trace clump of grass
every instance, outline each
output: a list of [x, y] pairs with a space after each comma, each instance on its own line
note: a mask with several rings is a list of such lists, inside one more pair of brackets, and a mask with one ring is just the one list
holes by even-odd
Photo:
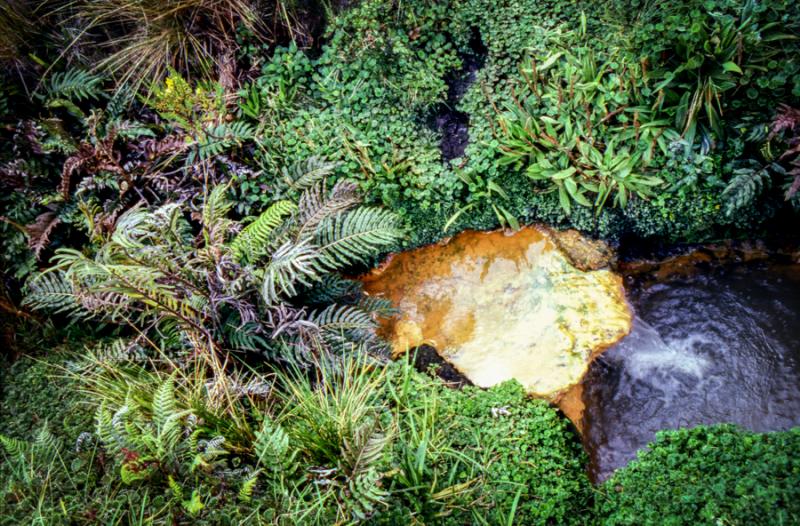
[[138, 86], [150, 79], [161, 79], [170, 68], [183, 72], [198, 72], [206, 76], [213, 73], [215, 62], [232, 53], [237, 29], [243, 27], [259, 37], [266, 38], [266, 30], [258, 19], [258, 8], [255, 3], [245, 0], [93, 0], [73, 3], [77, 24], [86, 23], [83, 33], [102, 32], [107, 37], [102, 44], [110, 54], [100, 62], [99, 67], [112, 73], [120, 83]]

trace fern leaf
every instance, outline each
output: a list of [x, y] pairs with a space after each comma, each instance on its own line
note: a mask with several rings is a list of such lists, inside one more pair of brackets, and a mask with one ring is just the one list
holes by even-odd
[[319, 312], [313, 312], [309, 317], [310, 321], [316, 324], [321, 330], [336, 333], [355, 330], [371, 330], [375, 328], [376, 324], [369, 313], [355, 306], [349, 305], [331, 305]]
[[78, 69], [72, 69], [64, 72], [58, 72], [53, 74], [43, 85], [44, 91], [48, 100], [53, 101], [59, 99], [65, 99], [72, 102], [80, 102], [84, 100], [94, 99], [98, 99], [103, 96], [102, 85], [103, 79], [86, 71]]
[[281, 296], [291, 297], [296, 295], [300, 285], [311, 286], [312, 282], [319, 278], [319, 265], [320, 255], [317, 248], [306, 240], [298, 243], [287, 242], [276, 250], [272, 255], [271, 261], [265, 269], [262, 287], [262, 296], [268, 305], [274, 305], [278, 303]]
[[121, 445], [116, 431], [114, 425], [112, 414], [105, 404], [101, 404], [98, 408], [95, 414], [95, 434], [106, 449], [112, 453], [117, 453], [121, 450]]
[[153, 397], [152, 406], [153, 421], [158, 428], [164, 428], [177, 411], [176, 402], [174, 394], [174, 381], [173, 377], [169, 377], [159, 385]]
[[359, 203], [360, 199], [356, 192], [358, 186], [348, 181], [339, 181], [328, 194], [324, 180], [322, 181], [303, 192], [298, 205], [298, 221], [301, 225], [296, 237], [301, 238], [308, 233], [314, 232], [318, 225], [328, 218], [350, 209]]
[[329, 162], [325, 161], [318, 157], [312, 157], [303, 162], [298, 162], [289, 169], [285, 168], [282, 169], [283, 183], [289, 190], [298, 191], [303, 191], [312, 187], [333, 173], [338, 163]]
[[[199, 158], [205, 160], [220, 155], [228, 149], [235, 146], [240, 146], [245, 142], [252, 139], [255, 135], [255, 130], [250, 124], [243, 121], [238, 121], [230, 123], [225, 123], [210, 127], [206, 129], [198, 141], [198, 154]], [[190, 162], [194, 159], [190, 158]]]
[[231, 247], [237, 259], [245, 263], [254, 261], [267, 252], [273, 240], [272, 234], [278, 227], [282, 225], [286, 216], [292, 214], [297, 208], [293, 202], [283, 200], [273, 204], [254, 221], [242, 230], [231, 243]]
[[0, 444], [7, 455], [16, 460], [22, 460], [31, 450], [31, 444], [25, 441], [13, 438], [0, 434]]
[[770, 165], [762, 166], [755, 162], [750, 162], [745, 166], [737, 168], [733, 172], [733, 177], [724, 190], [721, 197], [725, 205], [725, 212], [728, 217], [732, 217], [735, 212], [751, 203], [762, 194], [764, 190], [768, 189], [771, 185]]
[[343, 298], [351, 299], [355, 299], [361, 291], [361, 286], [360, 282], [342, 277], [338, 274], [327, 274], [320, 279], [304, 297], [306, 303], [312, 305], [327, 305]]
[[368, 470], [350, 478], [347, 483], [346, 492], [342, 491], [341, 498], [352, 515], [355, 521], [364, 521], [370, 518], [374, 513], [377, 505], [385, 501], [389, 493], [381, 487], [380, 482], [381, 476], [376, 470]]
[[345, 437], [341, 455], [343, 466], [347, 472], [354, 476], [373, 468], [382, 460], [384, 450], [388, 443], [388, 437], [379, 430], [376, 422], [369, 422], [356, 428], [350, 437]]
[[255, 452], [258, 465], [266, 468], [272, 471], [278, 470], [285, 465], [287, 455], [289, 447], [289, 437], [280, 425], [276, 423], [269, 417], [265, 416], [262, 426], [256, 434], [255, 443]]
[[339, 269], [353, 264], [357, 262], [366, 262], [367, 258], [392, 245], [402, 239], [404, 232], [400, 225], [400, 220], [398, 216], [388, 210], [365, 207], [353, 211], [339, 214], [323, 222], [317, 229], [315, 236], [325, 266], [331, 270]]
[[238, 499], [242, 502], [250, 502], [257, 483], [260, 472], [257, 469], [253, 474], [243, 481], [243, 482], [238, 493]]
[[33, 276], [26, 285], [27, 293], [23, 299], [22, 304], [34, 310], [46, 311], [54, 314], [68, 312], [75, 318], [85, 317], [87, 313], [80, 308], [72, 283], [66, 277], [65, 273], [61, 271], [50, 271]]

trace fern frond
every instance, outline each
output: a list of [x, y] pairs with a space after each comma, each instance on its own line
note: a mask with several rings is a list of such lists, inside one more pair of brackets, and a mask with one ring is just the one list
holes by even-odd
[[320, 249], [323, 264], [330, 270], [336, 270], [360, 262], [366, 262], [368, 257], [376, 255], [380, 251], [398, 242], [404, 236], [399, 217], [388, 210], [366, 207], [339, 214], [321, 223], [315, 233], [316, 242]]
[[49, 456], [54, 454], [61, 450], [62, 446], [61, 440], [56, 437], [49, 429], [48, 425], [45, 423], [37, 433], [31, 447], [41, 455]]
[[309, 316], [309, 320], [318, 326], [320, 330], [329, 332], [338, 333], [356, 330], [371, 330], [375, 328], [376, 324], [369, 313], [355, 306], [349, 305], [331, 305], [321, 311], [317, 312], [312, 312]]
[[256, 434], [254, 446], [258, 466], [262, 466], [271, 471], [280, 470], [285, 464], [289, 446], [289, 437], [282, 427], [270, 418], [270, 417], [265, 416], [261, 427]]
[[152, 407], [153, 421], [158, 428], [163, 428], [171, 417], [173, 417], [177, 411], [176, 401], [174, 394], [174, 381], [173, 377], [169, 377], [160, 384], [153, 396]]
[[[206, 129], [198, 141], [198, 147], [197, 154], [202, 161], [220, 155], [228, 149], [235, 146], [241, 146], [245, 142], [254, 138], [255, 134], [255, 129], [249, 123], [242, 121], [236, 121], [229, 123], [225, 123], [210, 127]], [[190, 162], [194, 159], [190, 158]]]
[[122, 447], [116, 430], [114, 426], [114, 418], [111, 412], [105, 404], [101, 404], [98, 408], [95, 414], [95, 433], [99, 440], [108, 451], [114, 454], [118, 453]]
[[333, 273], [324, 275], [304, 297], [306, 303], [314, 306], [319, 305], [327, 305], [343, 298], [355, 298], [361, 292], [361, 286], [360, 282], [342, 277], [341, 275]]
[[240, 489], [238, 493], [238, 499], [243, 502], [250, 502], [258, 481], [258, 478], [260, 473], [257, 469], [247, 478], [242, 482]]
[[379, 430], [376, 422], [368, 422], [356, 428], [350, 437], [345, 437], [341, 456], [343, 465], [349, 474], [354, 476], [376, 466], [382, 459], [384, 450], [388, 442], [388, 437]]
[[364, 521], [373, 515], [377, 506], [381, 503], [385, 501], [389, 493], [381, 487], [380, 482], [381, 476], [376, 470], [370, 469], [355, 476], [348, 479], [346, 492], [342, 491], [340, 497], [343, 502], [352, 515], [355, 521]]
[[306, 240], [297, 243], [288, 242], [277, 249], [272, 255], [271, 261], [265, 269], [262, 286], [262, 296], [268, 305], [277, 304], [282, 294], [291, 298], [297, 294], [299, 285], [311, 286], [312, 282], [319, 278], [319, 265], [320, 255], [318, 249]]
[[298, 206], [298, 220], [300, 227], [296, 237], [301, 238], [307, 234], [314, 232], [318, 225], [328, 218], [350, 209], [362, 201], [357, 193], [357, 184], [347, 181], [338, 181], [329, 193], [323, 180], [305, 191], [301, 196]]
[[45, 95], [48, 100], [65, 99], [72, 102], [80, 102], [84, 100], [95, 99], [99, 99], [103, 95], [102, 86], [103, 78], [86, 71], [78, 69], [71, 69], [64, 72], [58, 72], [53, 74], [43, 85]]
[[22, 460], [31, 450], [31, 444], [25, 441], [17, 439], [0, 434], [0, 444], [7, 455], [16, 460]]
[[261, 325], [252, 321], [244, 324], [239, 324], [227, 323], [224, 328], [227, 339], [230, 343], [233, 350], [253, 351], [260, 351], [266, 349], [269, 345], [266, 339], [258, 331]]
[[21, 304], [34, 310], [46, 311], [54, 314], [68, 312], [74, 318], [81, 318], [87, 315], [78, 302], [72, 283], [68, 280], [65, 273], [61, 271], [50, 271], [35, 275], [26, 283], [27, 292]]
[[202, 222], [207, 234], [206, 239], [206, 245], [214, 246], [221, 245], [225, 240], [225, 236], [233, 222], [226, 217], [233, 206], [233, 202], [226, 196], [229, 189], [228, 185], [221, 185], [215, 187], [209, 194], [204, 205], [202, 213]]
[[767, 189], [771, 186], [771, 176], [770, 169], [771, 165], [761, 166], [757, 163], [752, 161], [745, 166], [739, 167], [733, 171], [733, 177], [723, 191], [721, 196], [725, 206], [725, 212], [728, 217], [732, 217], [735, 212], [751, 203], [756, 199]]
[[285, 217], [294, 213], [297, 208], [293, 202], [283, 200], [273, 204], [254, 221], [242, 230], [231, 243], [231, 247], [237, 259], [245, 263], [253, 262], [266, 253], [274, 240], [273, 233], [277, 228], [283, 224]]
[[282, 174], [283, 182], [287, 189], [295, 191], [302, 191], [307, 190], [333, 173], [338, 164], [333, 162], [324, 161], [322, 158], [314, 156], [302, 162], [298, 162], [291, 167], [282, 169]]

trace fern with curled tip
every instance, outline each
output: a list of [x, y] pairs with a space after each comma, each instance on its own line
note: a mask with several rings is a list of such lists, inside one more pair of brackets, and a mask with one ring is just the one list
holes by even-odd
[[315, 239], [322, 257], [321, 261], [329, 270], [337, 270], [356, 263], [364, 263], [370, 257], [398, 242], [405, 235], [398, 216], [390, 211], [383, 209], [364, 207], [352, 211], [338, 214], [322, 222], [316, 230]]
[[272, 205], [256, 219], [248, 225], [235, 237], [230, 246], [237, 259], [244, 263], [253, 262], [267, 253], [274, 240], [273, 234], [284, 222], [286, 217], [294, 213], [297, 208], [295, 204], [289, 201], [278, 201]]

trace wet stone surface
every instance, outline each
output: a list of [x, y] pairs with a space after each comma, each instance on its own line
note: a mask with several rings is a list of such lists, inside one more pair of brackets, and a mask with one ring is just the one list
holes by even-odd
[[424, 344], [435, 348], [442, 357], [477, 386], [487, 387], [515, 378], [533, 395], [557, 401], [567, 388], [579, 382], [593, 358], [628, 332], [631, 319], [620, 277], [607, 270], [585, 272], [575, 268], [553, 242], [546, 228], [528, 227], [512, 235], [501, 232], [464, 232], [448, 242], [394, 255], [386, 265], [361, 278], [367, 293], [391, 299], [399, 311], [398, 315], [384, 322], [383, 331], [397, 355]]

